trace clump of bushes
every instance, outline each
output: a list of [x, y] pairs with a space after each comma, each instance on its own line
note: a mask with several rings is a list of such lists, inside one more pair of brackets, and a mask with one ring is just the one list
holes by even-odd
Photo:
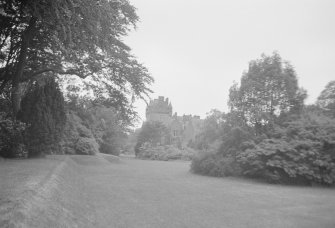
[[13, 158], [20, 158], [27, 157], [28, 153], [23, 141], [25, 132], [27, 125], [24, 123], [18, 121], [16, 122], [12, 121], [12, 119], [6, 117], [4, 113], [0, 113], [0, 156], [2, 157]]
[[170, 160], [191, 160], [194, 155], [195, 155], [195, 151], [193, 149], [189, 148], [180, 149], [173, 145], [153, 145], [147, 142], [142, 144], [142, 145], [139, 149], [137, 155], [137, 157], [142, 159], [157, 160], [167, 161]]
[[331, 185], [335, 183], [335, 121], [324, 117], [323, 119], [309, 115], [307, 117], [288, 123], [283, 127], [279, 127], [271, 137], [263, 140], [254, 146], [243, 151], [236, 156], [236, 160], [242, 169], [242, 174], [247, 176], [265, 179], [271, 182], [294, 183], [308, 184], [313, 183], [317, 183]]
[[76, 143], [75, 144], [75, 148], [76, 154], [89, 155], [93, 155], [98, 153], [99, 151], [99, 147], [97, 143], [94, 138], [90, 138], [80, 137]]
[[168, 145], [170, 142], [170, 134], [167, 128], [162, 123], [157, 121], [152, 121], [154, 122], [145, 122], [142, 126], [140, 131], [137, 136], [137, 141], [134, 149], [135, 151], [135, 155], [140, 157], [141, 149], [143, 153], [144, 148], [148, 148], [155, 147], [161, 145]]
[[85, 126], [82, 119], [71, 110], [67, 115], [67, 123], [64, 131], [64, 135], [62, 144], [64, 153], [69, 154], [78, 154], [91, 155], [99, 153], [99, 148], [98, 144], [91, 131], [87, 126]]
[[145, 122], [140, 130], [137, 135], [137, 138], [135, 148], [134, 147], [136, 157], [141, 159], [160, 160], [166, 161], [171, 160], [191, 160], [195, 154], [195, 150], [189, 147], [182, 148], [181, 146], [176, 143], [172, 143], [170, 134], [169, 129], [167, 129], [165, 125], [157, 121], [151, 122]]
[[[214, 135], [214, 139], [221, 138], [221, 147], [211, 152], [205, 151], [193, 159], [191, 168], [193, 172], [216, 176], [225, 176], [230, 175], [256, 178], [274, 183], [302, 184], [309, 185], [314, 183], [326, 185], [335, 185], [335, 126], [334, 111], [335, 97], [334, 82], [329, 83], [318, 99], [317, 105], [305, 106], [304, 101], [307, 95], [306, 91], [298, 86], [296, 73], [290, 64], [284, 63], [279, 54], [275, 53], [271, 56], [262, 55], [262, 58], [250, 62], [248, 70], [243, 74], [240, 84], [235, 83], [229, 90], [229, 102], [230, 112], [226, 114], [214, 115], [214, 112], [207, 118], [206, 127], [203, 133], [203, 139], [209, 139], [208, 135]], [[202, 140], [206, 142], [212, 142], [209, 140]]]
[[84, 97], [79, 97], [76, 96], [68, 98], [70, 99], [67, 105], [68, 110], [67, 115], [67, 121], [62, 142], [64, 152], [71, 154], [86, 154], [90, 155], [99, 153], [99, 152], [108, 154], [119, 155], [123, 144], [125, 133], [127, 130], [127, 124], [125, 124], [118, 112], [112, 108], [108, 108], [102, 105]]
[[9, 94], [4, 93], [0, 98], [0, 108], [5, 111], [0, 116], [0, 150], [1, 156], [8, 157], [30, 157], [39, 156], [43, 154], [61, 153], [61, 149], [59, 145], [64, 127], [65, 123], [65, 119], [64, 100], [57, 83], [53, 77], [44, 77], [32, 83], [26, 83], [24, 86], [22, 101], [20, 103], [21, 109], [15, 118], [11, 108], [12, 103]]
[[281, 126], [277, 125], [270, 134], [257, 137], [246, 136], [241, 129], [234, 129], [228, 133], [224, 140], [220, 150], [212, 152], [203, 153], [195, 157], [192, 161], [191, 170], [197, 173], [214, 176], [245, 176], [259, 179], [274, 183], [300, 184], [307, 185], [315, 183], [320, 184], [331, 185], [335, 184], [335, 121], [325, 116], [319, 116], [309, 113], [293, 121], [287, 122]]
[[204, 175], [220, 177], [238, 175], [241, 173], [240, 167], [236, 164], [234, 158], [229, 156], [227, 157], [223, 156], [222, 154], [218, 154], [213, 152], [207, 152], [205, 153], [200, 153], [196, 156], [193, 157], [191, 165], [191, 170], [196, 173], [198, 173]]

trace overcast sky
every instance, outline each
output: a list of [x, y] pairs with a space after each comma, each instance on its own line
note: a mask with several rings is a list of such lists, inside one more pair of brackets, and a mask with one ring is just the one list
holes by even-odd
[[[130, 0], [135, 7], [140, 18], [137, 30], [132, 32], [125, 39], [126, 43], [133, 49], [133, 54], [148, 68], [154, 79], [152, 99], [160, 95], [167, 97], [172, 101], [173, 109], [178, 115], [187, 114], [199, 115], [203, 118], [213, 107], [222, 111], [227, 111], [228, 90], [234, 81], [239, 81], [242, 74], [247, 68], [249, 60], [260, 58], [261, 53], [271, 54], [274, 50], [278, 51], [282, 58], [289, 61], [295, 67], [299, 81], [299, 85], [307, 89], [309, 96], [306, 103], [313, 103], [319, 94], [328, 82], [335, 79], [335, 0], [329, 0], [201, 0]], [[145, 119], [145, 102], [137, 101], [139, 115]]]

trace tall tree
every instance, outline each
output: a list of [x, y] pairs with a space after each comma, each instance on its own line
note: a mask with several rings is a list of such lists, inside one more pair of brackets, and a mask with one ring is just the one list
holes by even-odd
[[153, 122], [147, 122], [143, 123], [142, 127], [139, 133], [137, 138], [137, 142], [134, 149], [135, 150], [135, 154], [138, 154], [142, 145], [147, 142], [155, 146], [156, 146], [162, 143], [166, 143], [170, 141], [170, 135], [168, 129], [161, 122], [155, 121]]
[[122, 37], [126, 35], [130, 28], [135, 26], [138, 19], [134, 7], [126, 0], [117, 0], [113, 1], [105, 0], [57, 0], [0, 0], [0, 94], [8, 87], [11, 94], [13, 116], [15, 117], [20, 109], [20, 103], [22, 95], [21, 86], [24, 82], [32, 81], [46, 73], [57, 75], [75, 75], [81, 78], [91, 77], [90, 85], [99, 101], [105, 101], [121, 111], [131, 110], [132, 99], [136, 97], [144, 98], [150, 92], [149, 85], [153, 80], [150, 76], [146, 68], [142, 65], [131, 55], [129, 47], [123, 43]]
[[59, 147], [59, 143], [62, 137], [63, 131], [65, 125], [66, 119], [63, 96], [54, 78], [47, 78], [49, 79], [40, 80], [32, 86], [22, 99], [22, 107], [19, 113], [18, 118], [23, 122], [28, 124], [27, 133], [25, 139], [28, 150], [28, 156], [37, 156], [43, 153], [47, 154], [54, 153], [58, 153], [60, 149]]
[[317, 100], [317, 105], [325, 111], [326, 113], [335, 118], [335, 81], [332, 81], [328, 83], [323, 91], [322, 91]]
[[223, 132], [223, 125], [226, 120], [226, 114], [216, 109], [212, 109], [208, 114], [207, 112], [207, 116], [203, 121], [201, 130], [197, 136], [195, 142], [192, 143], [192, 147], [193, 146], [197, 149], [203, 150], [204, 149], [208, 149], [212, 143], [221, 139]]
[[230, 89], [229, 105], [232, 112], [238, 113], [241, 119], [248, 125], [260, 130], [264, 126], [268, 125], [274, 122], [277, 117], [285, 113], [292, 112], [296, 112], [300, 110], [307, 93], [298, 87], [297, 76], [292, 66], [288, 63], [282, 60], [278, 53], [274, 52], [271, 56], [262, 55], [261, 59], [254, 60], [250, 62], [248, 71], [244, 73], [241, 79], [240, 86], [234, 84]]

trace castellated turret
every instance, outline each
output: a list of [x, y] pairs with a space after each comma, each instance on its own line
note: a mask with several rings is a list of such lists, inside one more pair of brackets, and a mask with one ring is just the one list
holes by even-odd
[[199, 133], [202, 126], [203, 120], [200, 119], [200, 116], [196, 116], [188, 115], [178, 116], [177, 113], [173, 114], [172, 106], [167, 97], [165, 100], [163, 96], [159, 96], [158, 99], [151, 100], [149, 104], [146, 109], [146, 121], [150, 122], [155, 121], [160, 122], [166, 126], [170, 133], [171, 137], [171, 141], [175, 144], [184, 147], [189, 143], [195, 140], [197, 133]]
[[147, 121], [158, 121], [162, 123], [167, 126], [169, 126], [172, 121], [172, 106], [168, 98], [164, 99], [164, 96], [159, 96], [158, 99], [151, 100], [149, 104], [146, 109], [146, 117]]

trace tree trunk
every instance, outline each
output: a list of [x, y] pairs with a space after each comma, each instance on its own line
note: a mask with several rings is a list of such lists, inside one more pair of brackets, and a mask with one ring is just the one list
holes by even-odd
[[26, 63], [27, 56], [29, 44], [33, 37], [34, 27], [35, 29], [36, 19], [31, 17], [28, 27], [22, 36], [21, 47], [20, 53], [18, 59], [15, 72], [13, 75], [12, 82], [11, 96], [12, 106], [13, 116], [13, 120], [16, 121], [17, 115], [20, 109], [21, 98], [22, 96], [20, 88], [20, 83]]

